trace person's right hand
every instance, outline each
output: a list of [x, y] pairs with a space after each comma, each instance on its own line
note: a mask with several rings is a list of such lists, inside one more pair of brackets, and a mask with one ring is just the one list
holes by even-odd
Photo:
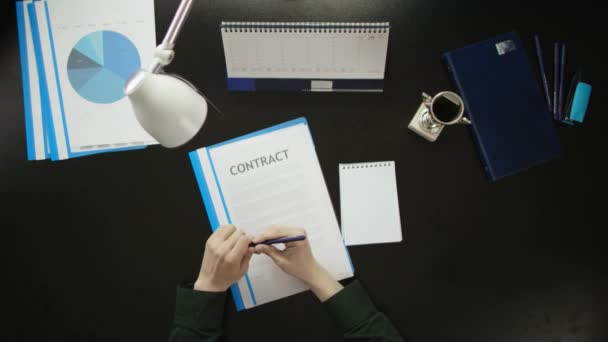
[[[285, 244], [285, 249], [281, 250], [271, 245], [259, 244], [253, 248], [256, 254], [264, 254], [270, 257], [275, 263], [280, 268], [285, 272], [299, 279], [309, 286], [312, 290], [322, 302], [328, 299], [338, 292], [343, 288], [316, 260], [313, 255], [308, 238], [302, 241], [290, 242]], [[282, 227], [272, 227], [253, 239], [253, 243], [259, 243], [268, 240], [301, 235], [306, 235], [306, 231], [302, 229], [298, 229]]]
[[[318, 264], [313, 255], [308, 239], [304, 239], [306, 240], [287, 243], [284, 250], [280, 250], [274, 246], [261, 244], [254, 247], [257, 254], [265, 254], [272, 258], [276, 265], [285, 272], [309, 284], [316, 274], [321, 266]], [[272, 227], [253, 239], [253, 243], [259, 243], [268, 240], [301, 235], [306, 235], [306, 231], [302, 229], [298, 229], [282, 227]]]

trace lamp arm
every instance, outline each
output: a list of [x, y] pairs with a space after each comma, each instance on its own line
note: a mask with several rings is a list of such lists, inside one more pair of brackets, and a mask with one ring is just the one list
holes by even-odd
[[178, 36], [180, 33], [191, 11], [194, 1], [195, 0], [182, 0], [170, 25], [161, 44], [157, 47], [157, 51], [153, 62], [148, 69], [152, 73], [158, 73], [163, 67], [170, 63], [173, 58], [173, 49]]

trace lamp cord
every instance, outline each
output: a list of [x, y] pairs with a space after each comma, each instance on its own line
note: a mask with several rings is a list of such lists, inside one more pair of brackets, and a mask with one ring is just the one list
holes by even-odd
[[196, 87], [190, 82], [184, 78], [179, 75], [175, 74], [172, 74], [164, 72], [164, 70], [161, 70], [162, 73], [166, 75], [174, 77], [184, 82], [199, 93], [220, 115], [221, 118], [223, 116], [223, 112], [204, 94]]

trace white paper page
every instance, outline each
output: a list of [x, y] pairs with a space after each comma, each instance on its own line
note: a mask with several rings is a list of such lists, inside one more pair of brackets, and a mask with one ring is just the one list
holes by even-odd
[[[384, 77], [389, 35], [389, 27], [375, 30], [367, 29], [340, 29], [340, 24], [335, 24], [336, 28], [323, 31], [316, 31], [312, 29], [278, 29], [270, 27], [266, 29], [236, 29], [222, 28], [222, 34], [228, 77], [233, 78], [257, 78], [350, 79], [383, 79]], [[252, 25], [257, 23], [242, 23]]]
[[[339, 228], [321, 171], [307, 125], [299, 124], [282, 130], [211, 149], [210, 153], [230, 218], [233, 224], [251, 235], [255, 235], [273, 225], [305, 228], [315, 257], [337, 279], [342, 279], [352, 276], [352, 268], [340, 234]], [[297, 293], [307, 289], [303, 283], [283, 272], [266, 256], [253, 256], [248, 274], [256, 300], [258, 305]], [[247, 167], [247, 163], [256, 164], [260, 167], [249, 168], [246, 172], [239, 172], [239, 168]], [[262, 166], [262, 157], [269, 161], [274, 158], [274, 162]]]
[[42, 160], [46, 159], [46, 139], [42, 121], [43, 123], [40, 95], [40, 84], [39, 80], [34, 46], [29, 13], [27, 5], [33, 1], [24, 1], [22, 2], [17, 2], [17, 6], [22, 6], [22, 16], [24, 38], [28, 67], [26, 72], [29, 84], [29, 99], [24, 98], [24, 101], [29, 101], [30, 107], [30, 118], [32, 127], [31, 138], [34, 150], [34, 160]]
[[399, 208], [395, 170], [395, 162], [384, 162], [357, 164], [339, 164], [342, 235], [347, 245], [357, 245], [398, 242], [402, 241], [402, 231]]
[[46, 1], [34, 1], [33, 5], [35, 8], [36, 21], [38, 25], [38, 32], [40, 40], [41, 54], [44, 65], [44, 69], [50, 105], [50, 113], [46, 113], [52, 123], [53, 127], [46, 127], [47, 130], [53, 129], [55, 135], [58, 154], [58, 159], [64, 159], [68, 157], [68, 151], [63, 126], [63, 122], [61, 112], [60, 94], [56, 80], [56, 75], [54, 65], [54, 57], [52, 53], [52, 46], [48, 29], [48, 19], [46, 13]]
[[149, 64], [153, 58], [155, 43], [154, 0], [132, 0], [128, 1], [114, 0], [54, 0], [48, 2], [48, 7], [57, 68], [69, 144], [69, 149], [72, 153], [97, 151], [118, 148], [156, 144], [155, 140], [144, 131], [137, 121], [128, 100], [123, 94], [122, 87], [132, 72]]

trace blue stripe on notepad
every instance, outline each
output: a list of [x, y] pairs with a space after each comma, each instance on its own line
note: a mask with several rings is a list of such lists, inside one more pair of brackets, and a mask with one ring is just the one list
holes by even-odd
[[228, 78], [227, 81], [228, 90], [235, 91], [255, 91], [255, 79], [247, 78]]
[[[271, 78], [227, 78], [227, 86], [229, 91], [300, 91], [304, 92], [311, 91], [341, 91], [382, 92], [384, 87], [384, 79], [293, 79]], [[331, 88], [321, 88], [315, 89], [312, 85], [313, 81], [319, 81], [331, 84]]]

